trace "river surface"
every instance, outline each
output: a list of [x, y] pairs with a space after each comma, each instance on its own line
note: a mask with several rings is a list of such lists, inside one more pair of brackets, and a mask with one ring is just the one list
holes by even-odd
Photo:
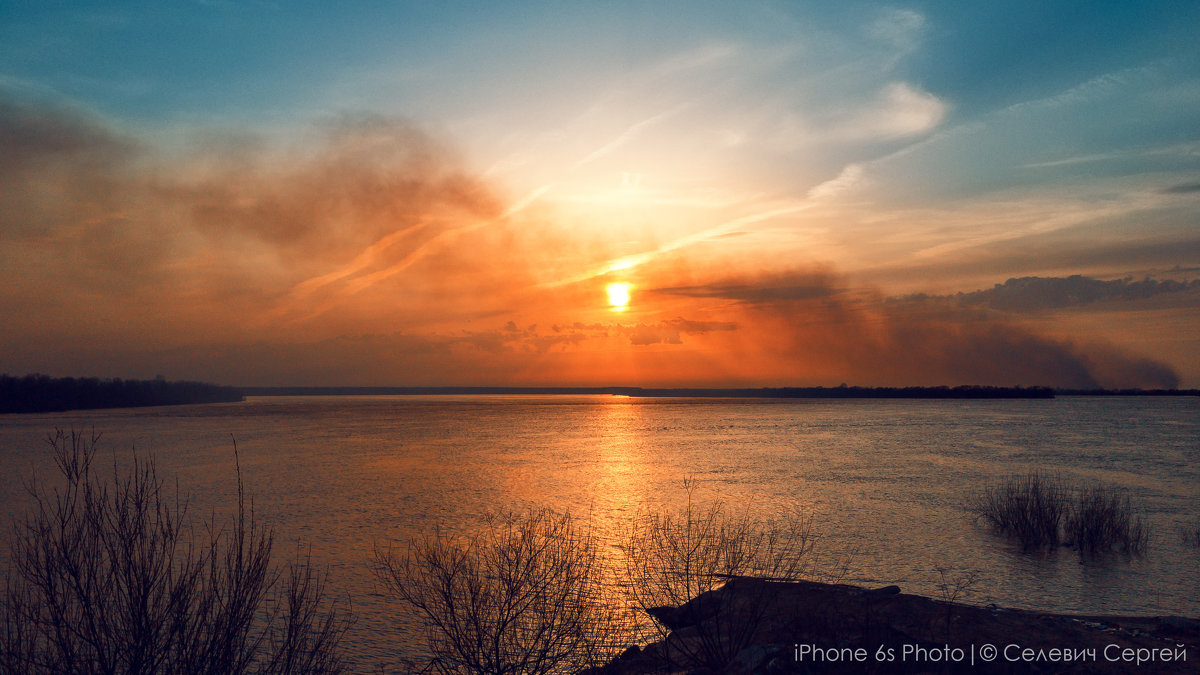
[[[638, 510], [678, 508], [686, 498], [684, 478], [698, 480], [697, 502], [723, 501], [729, 511], [767, 519], [808, 514], [819, 537], [812, 555], [813, 576], [835, 574], [850, 584], [898, 584], [906, 591], [938, 597], [938, 583], [976, 572], [979, 580], [964, 593], [969, 602], [1079, 613], [1200, 615], [1200, 551], [1184, 544], [1180, 530], [1200, 525], [1200, 398], [1059, 398], [1051, 400], [793, 400], [635, 399], [606, 396], [373, 397], [252, 397], [241, 403], [0, 416], [0, 516], [11, 519], [28, 505], [22, 482], [54, 472], [44, 436], [58, 427], [101, 431], [105, 452], [121, 461], [136, 451], [154, 454], [160, 477], [177, 478], [197, 514], [228, 508], [236, 493], [233, 446], [236, 439], [245, 483], [258, 515], [276, 529], [276, 552], [286, 559], [300, 546], [330, 571], [329, 591], [352, 602], [357, 621], [347, 639], [357, 670], [375, 671], [395, 663], [415, 637], [411, 618], [374, 583], [368, 564], [375, 546], [402, 546], [408, 537], [438, 524], [451, 530], [470, 530], [487, 511], [542, 506], [571, 511], [612, 540]], [[1035, 470], [1128, 489], [1134, 507], [1151, 525], [1150, 549], [1141, 559], [1115, 555], [1083, 564], [1071, 550], [1032, 556], [987, 532], [963, 507], [974, 492], [1009, 475]]]

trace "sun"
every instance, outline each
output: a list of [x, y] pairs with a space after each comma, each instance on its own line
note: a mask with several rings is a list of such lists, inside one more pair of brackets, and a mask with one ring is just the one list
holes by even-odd
[[610, 283], [606, 285], [606, 292], [608, 301], [610, 308], [616, 311], [622, 311], [627, 308], [630, 298], [630, 293], [632, 286], [630, 283], [620, 282], [622, 283]]

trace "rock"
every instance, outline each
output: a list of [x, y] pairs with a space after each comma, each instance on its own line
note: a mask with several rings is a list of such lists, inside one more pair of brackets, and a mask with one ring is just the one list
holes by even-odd
[[734, 599], [742, 584], [736, 579], [732, 579], [721, 587], [704, 593], [678, 607], [665, 606], [648, 608], [647, 613], [662, 625], [672, 631], [696, 625], [727, 609], [730, 597]]
[[670, 630], [677, 630], [685, 626], [678, 608], [666, 606], [648, 608], [646, 611], [650, 616], [660, 624]]
[[[637, 654], [615, 660], [620, 669], [598, 671], [591, 675], [638, 675], [663, 671], [664, 664], [676, 664], [669, 672], [782, 675], [809, 675], [839, 672], [883, 672], [912, 673], [961, 672], [981, 675], [1013, 672], [1013, 664], [1001, 661], [966, 666], [933, 657], [878, 664], [874, 660], [879, 652], [899, 657], [907, 647], [932, 656], [953, 648], [969, 650], [970, 645], [1018, 644], [1038, 651], [1064, 646], [1101, 652], [1107, 648], [1152, 650], [1186, 644], [1189, 653], [1200, 640], [1200, 619], [1174, 616], [1144, 617], [1074, 616], [992, 606], [984, 607], [942, 601], [901, 592], [898, 585], [869, 589], [849, 585], [738, 579], [720, 590], [711, 592], [679, 607], [656, 608], [652, 613], [665, 625], [682, 626]], [[738, 640], [735, 658], [725, 667], [707, 669], [696, 662], [706, 634], [734, 635], [734, 629], [754, 625], [753, 634]], [[792, 646], [806, 644], [838, 649], [871, 650], [865, 663], [798, 660]], [[1070, 664], [1060, 673], [1129, 673], [1128, 664], [1100, 659]], [[1200, 673], [1200, 664], [1190, 659], [1154, 671]], [[1021, 672], [1050, 672], [1036, 668]]]
[[618, 658], [618, 660], [632, 660], [637, 658], [641, 653], [640, 647], [636, 645], [632, 645], [622, 652], [622, 653]]
[[638, 645], [631, 645], [618, 656], [601, 666], [588, 668], [581, 671], [576, 675], [624, 675], [646, 671], [650, 666], [643, 657], [644, 653]]

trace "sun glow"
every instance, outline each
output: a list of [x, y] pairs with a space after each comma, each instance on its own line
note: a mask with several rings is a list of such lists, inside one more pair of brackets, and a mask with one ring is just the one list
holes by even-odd
[[606, 292], [609, 304], [612, 309], [616, 311], [621, 311], [627, 308], [630, 298], [631, 284], [622, 282], [620, 283], [610, 283], [606, 285]]

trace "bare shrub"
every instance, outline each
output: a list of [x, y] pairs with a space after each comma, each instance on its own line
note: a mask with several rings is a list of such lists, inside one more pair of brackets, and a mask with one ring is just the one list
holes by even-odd
[[1092, 485], [1079, 489], [1065, 522], [1065, 537], [1068, 543], [1080, 552], [1081, 557], [1092, 556], [1115, 549], [1128, 553], [1139, 554], [1144, 552], [1149, 536], [1148, 529], [1141, 518], [1133, 514], [1130, 498], [1126, 491], [1098, 485]]
[[971, 593], [973, 588], [979, 583], [981, 575], [978, 570], [970, 569], [955, 570], [954, 568], [940, 565], [935, 568], [939, 575], [940, 581], [936, 586], [945, 609], [944, 623], [945, 627], [945, 639], [948, 644], [954, 641], [954, 620], [958, 602], [963, 598]]
[[230, 523], [218, 525], [214, 519], [197, 526], [177, 488], [168, 495], [156, 473], [153, 459], [137, 458], [124, 474], [115, 467], [112, 481], [102, 480], [93, 469], [99, 435], [58, 431], [48, 438], [64, 484], [54, 489], [36, 481], [28, 485], [34, 508], [14, 529], [11, 555], [0, 599], [0, 673], [342, 673], [340, 643], [348, 621], [324, 601], [323, 580], [308, 560], [299, 560], [286, 571], [271, 563], [274, 536], [246, 505], [239, 467], [237, 510]]
[[1004, 482], [990, 487], [971, 499], [967, 507], [990, 525], [993, 530], [1017, 540], [1025, 551], [1057, 547], [1060, 543], [1076, 548], [1082, 557], [1089, 557], [1114, 550], [1135, 554], [1143, 554], [1149, 539], [1149, 530], [1143, 519], [1135, 515], [1127, 491], [1097, 484], [1068, 484], [1059, 478], [1030, 473], [1025, 475], [1011, 477]]
[[646, 512], [637, 517], [623, 538], [622, 549], [625, 555], [624, 584], [632, 603], [654, 619], [654, 629], [662, 639], [658, 656], [668, 668], [706, 668], [716, 671], [729, 664], [740, 651], [751, 644], [764, 621], [776, 614], [776, 593], [762, 580], [789, 581], [800, 579], [813, 542], [811, 519], [799, 517], [781, 522], [755, 520], [746, 515], [729, 515], [720, 501], [702, 509], [693, 502], [694, 482], [685, 482], [688, 499], [682, 513]]
[[1056, 547], [1060, 540], [1060, 527], [1068, 507], [1067, 491], [1060, 479], [1034, 472], [1019, 476], [1014, 476], [1001, 483], [990, 486], [972, 498], [968, 508], [990, 525], [993, 530], [1018, 541], [1025, 551]]
[[1186, 545], [1197, 548], [1200, 548], [1200, 523], [1190, 526], [1181, 526], [1181, 537]]
[[488, 517], [481, 535], [455, 538], [439, 530], [410, 542], [403, 553], [375, 548], [375, 573], [387, 590], [416, 609], [425, 624], [429, 657], [427, 669], [440, 673], [496, 673], [535, 674], [575, 672], [604, 663], [618, 652], [618, 643], [612, 607], [606, 600], [598, 544], [590, 529], [577, 525], [571, 516], [544, 509], [517, 514], [494, 514]]

